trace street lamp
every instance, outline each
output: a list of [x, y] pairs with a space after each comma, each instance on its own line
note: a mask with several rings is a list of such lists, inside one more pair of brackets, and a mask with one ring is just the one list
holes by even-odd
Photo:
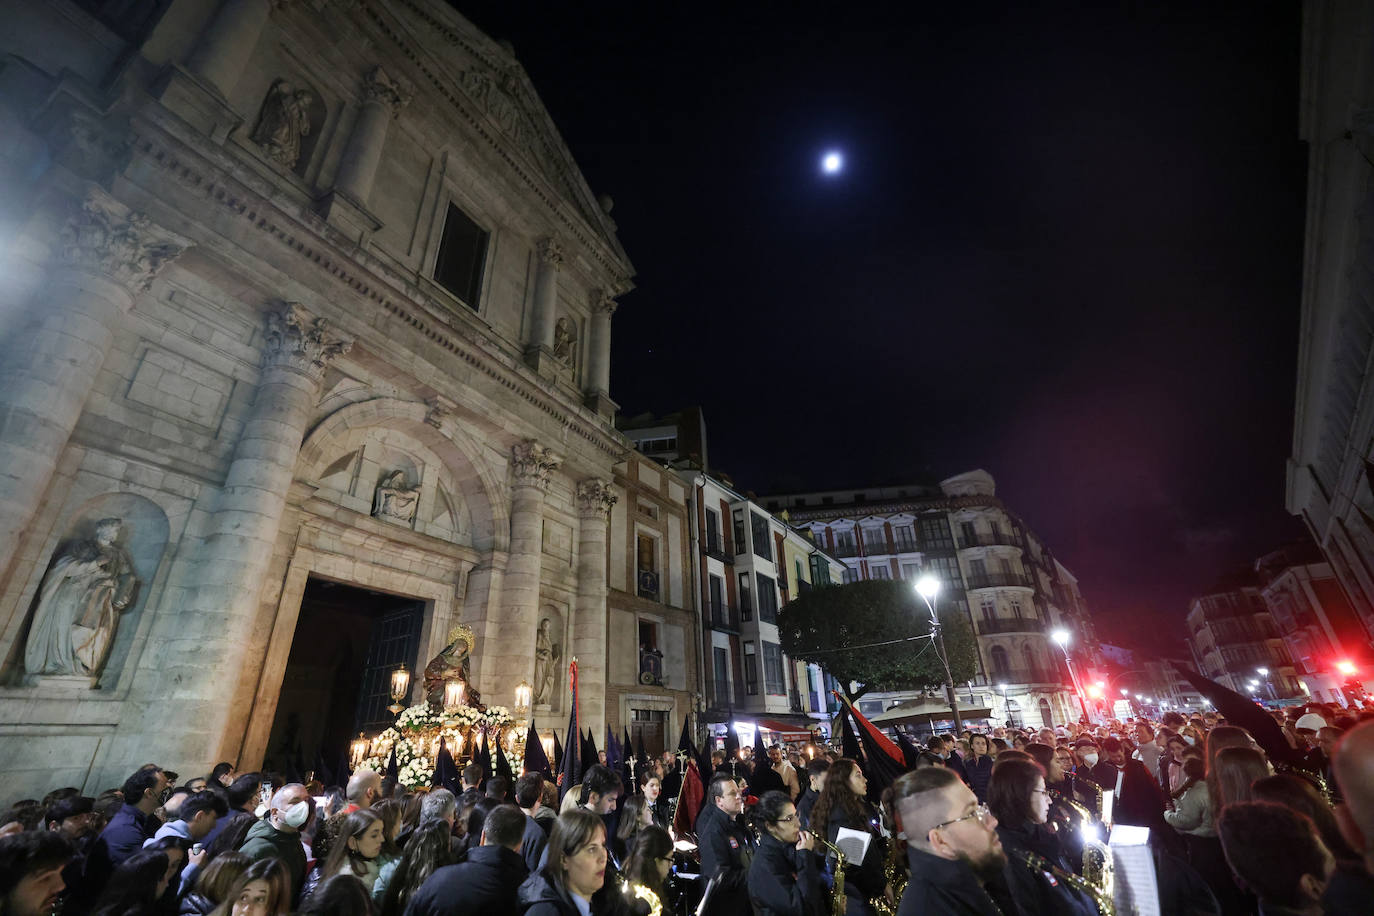
[[1066, 662], [1074, 687], [1079, 699], [1084, 721], [1090, 721], [1083, 692], [1069, 654], [1068, 647], [1071, 637], [1070, 633], [1064, 629], [1058, 629], [1052, 632], [1051, 637], [1060, 647], [1064, 654]]
[[942, 630], [935, 606], [940, 588], [940, 582], [934, 575], [926, 574], [919, 577], [915, 584], [915, 590], [926, 603], [931, 616], [931, 635], [946, 674], [946, 690], [956, 733], [962, 732], [962, 721], [958, 708], [957, 699], [944, 643]]

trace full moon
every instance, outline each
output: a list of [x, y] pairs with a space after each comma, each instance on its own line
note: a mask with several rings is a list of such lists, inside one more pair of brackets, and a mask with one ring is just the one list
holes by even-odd
[[836, 174], [840, 172], [843, 166], [843, 157], [838, 151], [831, 151], [824, 154], [821, 161], [821, 167], [823, 172], [827, 174]]

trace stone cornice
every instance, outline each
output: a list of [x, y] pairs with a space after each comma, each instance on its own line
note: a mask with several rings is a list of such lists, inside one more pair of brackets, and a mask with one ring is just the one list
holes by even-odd
[[[921, 501], [903, 500], [819, 507], [780, 507], [776, 512], [787, 511], [790, 521], [824, 521], [843, 518], [857, 518], [904, 513], [919, 514], [923, 512], [946, 511], [967, 508], [998, 508], [1009, 512], [999, 498], [984, 496], [966, 496]], [[755, 501], [761, 504], [766, 503], [768, 496], [762, 496]]]
[[[479, 106], [457, 92], [463, 83], [449, 74], [435, 73], [422, 58], [423, 50], [412, 47], [401, 32], [381, 12], [387, 4], [366, 0], [358, 0], [358, 7], [367, 18], [395, 47], [398, 53], [416, 67], [435, 91], [453, 106], [465, 123], [474, 130], [548, 208], [553, 215], [605, 272], [615, 295], [622, 295], [634, 288], [629, 276], [633, 270], [626, 255], [579, 172], [576, 176], [582, 187], [575, 192], [567, 175], [560, 175], [572, 195], [586, 199], [570, 201], [585, 211], [573, 219], [551, 192], [556, 187], [552, 181], [539, 181], [529, 167], [514, 156], [509, 146], [490, 129], [491, 123]], [[494, 72], [499, 71], [490, 61], [490, 55], [448, 27], [412, 0], [394, 0], [446, 42], [456, 45]], [[575, 162], [545, 111], [544, 119], [547, 123], [537, 125], [540, 130], [558, 140], [556, 147], [548, 152], [576, 171]], [[506, 81], [521, 79], [523, 72], [517, 63], [506, 71]]]
[[287, 212], [285, 200], [274, 202], [192, 148], [169, 141], [150, 125], [138, 124], [134, 139], [134, 156], [149, 173], [177, 183], [202, 199], [207, 207], [223, 209], [301, 260], [304, 268], [310, 268], [344, 286], [354, 297], [381, 307], [428, 339], [511, 391], [616, 462], [623, 459], [628, 447], [618, 433], [584, 417], [582, 408], [569, 408], [549, 395], [543, 383], [527, 378], [517, 359], [490, 350], [482, 331], [470, 332], [474, 340], [464, 339], [464, 333], [438, 314], [441, 309], [417, 291], [414, 278], [394, 270], [374, 256], [358, 250], [351, 240], [319, 218], [303, 222], [299, 210]]

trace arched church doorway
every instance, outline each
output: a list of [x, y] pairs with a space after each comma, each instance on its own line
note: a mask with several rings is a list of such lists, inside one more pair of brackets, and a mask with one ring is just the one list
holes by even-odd
[[350, 740], [362, 731], [372, 735], [393, 724], [395, 716], [389, 712], [391, 671], [403, 664], [415, 675], [426, 602], [312, 577], [306, 583], [263, 766], [294, 780], [312, 772], [327, 785], [343, 780]]

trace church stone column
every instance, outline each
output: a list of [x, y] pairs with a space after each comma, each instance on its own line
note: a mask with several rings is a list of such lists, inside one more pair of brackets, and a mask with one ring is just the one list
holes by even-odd
[[578, 657], [580, 688], [580, 713], [582, 721], [592, 727], [596, 736], [604, 735], [606, 719], [608, 630], [607, 581], [607, 533], [609, 514], [617, 499], [608, 481], [593, 478], [579, 482], [576, 495], [579, 520], [577, 581], [578, 587], [572, 631], [572, 654]]
[[236, 760], [257, 685], [245, 656], [258, 615], [261, 595], [303, 439], [326, 367], [351, 348], [351, 341], [335, 334], [325, 320], [311, 316], [296, 303], [286, 303], [267, 314], [263, 366], [251, 411], [246, 419], [205, 536], [182, 577], [180, 593], [166, 600], [179, 603], [153, 636], [161, 645], [146, 654], [141, 666], [152, 675], [154, 696], [179, 699], [182, 725], [164, 759], [189, 765], [207, 757]]
[[557, 318], [557, 286], [563, 255], [562, 248], [554, 238], [540, 239], [536, 249], [538, 260], [534, 282], [532, 336], [527, 352], [527, 359], [537, 370], [551, 361], [555, 338], [555, 330]]
[[526, 440], [513, 446], [511, 461], [510, 549], [502, 584], [503, 619], [499, 623], [495, 644], [488, 644], [483, 651], [498, 656], [502, 661], [485, 667], [498, 673], [494, 684], [479, 684], [485, 703], [509, 706], [513, 704], [515, 686], [522, 680], [533, 683], [534, 656], [539, 605], [542, 556], [543, 506], [551, 473], [561, 465], [562, 458], [533, 440]]
[[224, 0], [187, 61], [187, 68], [199, 78], [210, 85], [224, 97], [228, 96], [237, 83], [265, 27], [273, 7], [283, 5], [290, 0]]
[[409, 91], [398, 81], [393, 79], [380, 67], [376, 67], [365, 76], [364, 100], [338, 168], [335, 186], [359, 204], [365, 205], [371, 192], [377, 168], [381, 158], [390, 122], [409, 101]]
[[602, 291], [595, 291], [592, 297], [592, 310], [589, 365], [586, 383], [589, 395], [609, 395], [611, 328], [611, 318], [617, 306], [616, 302]]
[[62, 228], [59, 252], [19, 320], [6, 327], [0, 347], [0, 570], [11, 561], [18, 540], [34, 514], [98, 375], [116, 330], [138, 295], [147, 290], [155, 276], [184, 250], [186, 241], [154, 226], [145, 216], [131, 211], [103, 192], [92, 188]]

